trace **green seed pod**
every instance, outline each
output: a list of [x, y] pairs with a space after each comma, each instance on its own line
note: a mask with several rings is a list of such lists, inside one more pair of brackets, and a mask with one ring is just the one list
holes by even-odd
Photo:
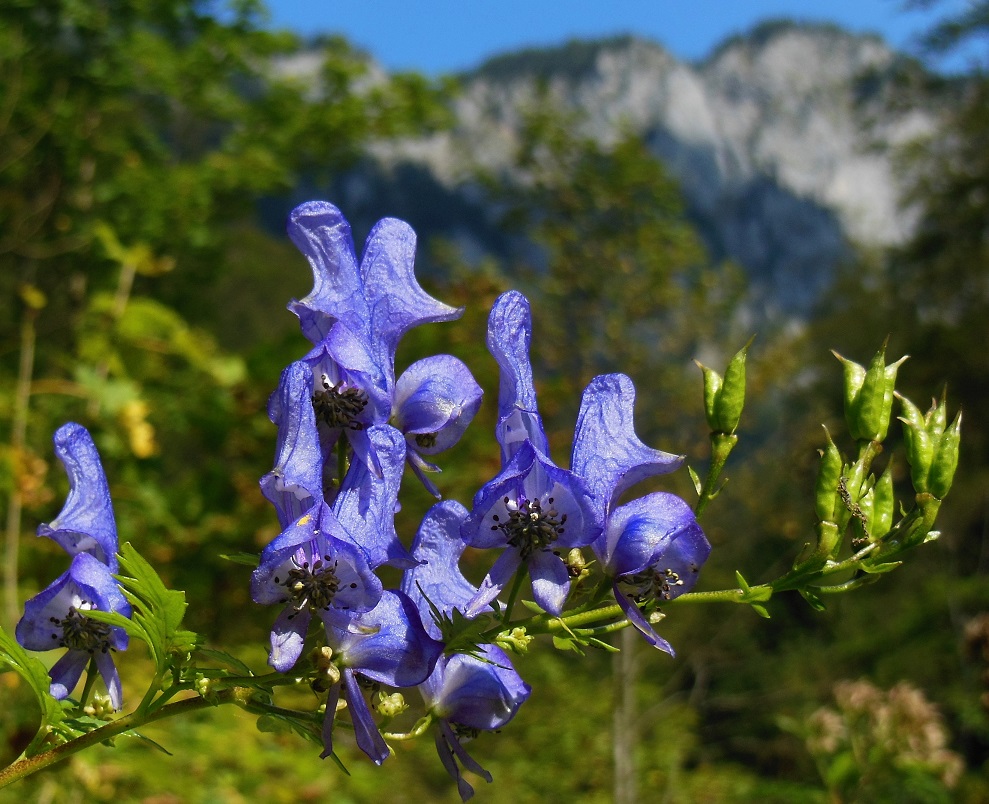
[[825, 426], [827, 445], [825, 449], [820, 451], [821, 457], [821, 462], [815, 488], [815, 511], [819, 521], [834, 521], [836, 505], [839, 505], [838, 486], [841, 475], [843, 459]]
[[872, 540], [880, 539], [891, 530], [895, 506], [895, 501], [891, 468], [891, 461], [878, 480], [873, 490], [874, 499], [872, 516], [870, 522], [869, 532]]
[[925, 418], [913, 403], [904, 396], [897, 394], [904, 415], [899, 418], [904, 424], [904, 435], [907, 457], [911, 472], [911, 478], [915, 491], [920, 492], [927, 491], [928, 480], [935, 444], [927, 428], [929, 416]]
[[929, 492], [938, 499], [943, 499], [950, 489], [957, 466], [960, 441], [960, 430], [962, 415], [960, 410], [952, 423], [944, 432], [941, 437], [931, 467], [929, 477]]
[[713, 370], [695, 361], [703, 374], [705, 411], [708, 424], [714, 433], [732, 434], [737, 428], [744, 405], [745, 391], [745, 365], [747, 350], [752, 342], [751, 338], [748, 343], [731, 358], [723, 377]]
[[885, 363], [885, 344], [875, 356], [867, 369], [833, 352], [843, 364], [845, 371], [844, 393], [846, 421], [852, 436], [859, 441], [883, 441], [887, 435], [897, 372], [905, 357], [888, 366]]
[[702, 370], [704, 389], [704, 403], [707, 422], [712, 431], [717, 431], [717, 416], [716, 412], [717, 400], [723, 384], [723, 378], [715, 371], [707, 367], [695, 360], [695, 364]]

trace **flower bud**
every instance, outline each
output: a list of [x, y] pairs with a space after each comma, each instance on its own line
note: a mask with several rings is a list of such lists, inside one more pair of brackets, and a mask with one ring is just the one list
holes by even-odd
[[394, 717], [406, 711], [409, 707], [401, 693], [395, 692], [387, 695], [379, 692], [372, 697], [372, 706], [375, 711], [385, 717]]
[[836, 352], [832, 352], [844, 367], [844, 405], [846, 421], [852, 437], [859, 441], [881, 441], [885, 439], [888, 429], [897, 371], [906, 356], [887, 366], [885, 362], [885, 346], [877, 353], [867, 369], [858, 364], [846, 359]]
[[731, 358], [723, 378], [713, 370], [697, 362], [698, 367], [702, 370], [704, 382], [704, 398], [706, 419], [712, 431], [716, 433], [732, 434], [737, 428], [744, 404], [745, 390], [745, 365], [747, 350], [752, 342], [751, 338], [748, 343]]

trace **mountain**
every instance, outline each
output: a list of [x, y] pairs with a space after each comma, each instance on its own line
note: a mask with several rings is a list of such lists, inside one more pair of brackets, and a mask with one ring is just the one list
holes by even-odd
[[715, 257], [733, 258], [746, 268], [762, 306], [785, 313], [804, 313], [827, 285], [851, 244], [876, 248], [901, 242], [911, 231], [912, 215], [900, 208], [902, 185], [891, 150], [933, 130], [939, 116], [935, 107], [891, 103], [896, 87], [921, 67], [893, 51], [876, 36], [851, 34], [833, 26], [772, 22], [726, 41], [701, 63], [682, 62], [654, 42], [629, 36], [502, 55], [459, 77], [461, 90], [454, 102], [455, 125], [450, 130], [424, 138], [373, 146], [372, 159], [333, 188], [334, 200], [358, 221], [385, 213], [409, 219], [424, 240], [437, 233], [457, 241], [470, 258], [489, 252], [504, 257], [512, 247], [498, 229], [496, 214], [473, 178], [479, 167], [511, 182], [511, 162], [523, 116], [544, 90], [554, 105], [580, 112], [582, 132], [607, 145], [628, 127], [643, 137], [680, 183], [689, 209]]

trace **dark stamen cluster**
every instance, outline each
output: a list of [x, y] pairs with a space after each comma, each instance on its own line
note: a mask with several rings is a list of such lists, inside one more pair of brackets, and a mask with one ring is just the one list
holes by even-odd
[[[510, 546], [519, 548], [523, 559], [527, 558], [536, 551], [544, 549], [557, 540], [564, 533], [567, 514], [560, 515], [552, 506], [554, 501], [551, 497], [546, 500], [549, 508], [544, 511], [540, 500], [520, 500], [515, 510], [510, 510], [508, 521], [502, 522], [497, 514], [492, 517], [496, 524], [492, 525], [492, 530], [502, 530]], [[510, 502], [510, 497], [504, 497], [506, 507]]]
[[335, 572], [337, 562], [332, 562], [329, 555], [325, 559], [317, 558], [312, 564], [305, 562], [298, 564], [290, 570], [284, 583], [275, 577], [275, 583], [282, 583], [288, 591], [288, 600], [292, 602], [294, 608], [299, 611], [309, 606], [317, 610], [324, 610], [329, 608], [341, 584]]
[[331, 386], [324, 374], [322, 382], [323, 390], [316, 391], [311, 398], [317, 421], [324, 421], [328, 426], [360, 430], [365, 426], [355, 419], [363, 412], [369, 401], [367, 393], [354, 386], [346, 387], [343, 380]]
[[415, 435], [415, 441], [418, 446], [422, 448], [431, 448], [435, 446], [437, 438], [437, 433], [425, 433]]
[[682, 586], [684, 582], [677, 573], [669, 568], [661, 570], [652, 569], [622, 578], [623, 582], [634, 588], [633, 599], [637, 602], [645, 602], [651, 600], [670, 600], [675, 587]]
[[59, 640], [57, 633], [52, 635], [53, 639], [57, 639], [59, 647], [65, 647], [71, 650], [79, 650], [92, 654], [97, 652], [106, 653], [110, 648], [109, 638], [112, 628], [108, 625], [91, 619], [81, 614], [77, 608], [72, 606], [64, 618], [49, 618], [52, 624], [62, 629], [62, 635]]

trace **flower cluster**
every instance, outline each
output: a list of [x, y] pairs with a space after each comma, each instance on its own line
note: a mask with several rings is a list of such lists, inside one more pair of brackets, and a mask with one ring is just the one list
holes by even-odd
[[[501, 370], [496, 437], [501, 449], [501, 471], [476, 493], [471, 511], [452, 501], [438, 503], [427, 513], [410, 550], [399, 540], [393, 520], [406, 464], [439, 497], [425, 473], [438, 469], [426, 459], [457, 442], [479, 407], [482, 393], [465, 365], [448, 354], [417, 361], [395, 380], [395, 351], [401, 336], [417, 324], [450, 320], [461, 313], [427, 296], [413, 277], [414, 233], [404, 222], [385, 218], [372, 229], [358, 262], [347, 222], [332, 204], [311, 201], [290, 215], [289, 234], [313, 267], [314, 290], [290, 306], [314, 348], [286, 369], [268, 407], [278, 431], [275, 466], [260, 482], [264, 495], [274, 505], [283, 531], [264, 550], [251, 582], [254, 601], [283, 607], [272, 626], [269, 663], [282, 673], [293, 669], [305, 654], [315, 669], [313, 688], [326, 694], [323, 728], [324, 757], [332, 754], [334, 722], [342, 697], [352, 719], [358, 746], [379, 765], [390, 753], [371, 709], [386, 716], [405, 707], [386, 705], [380, 687], [419, 687], [441, 760], [465, 800], [473, 793], [460, 767], [490, 779], [462, 745], [482, 731], [499, 729], [513, 717], [530, 692], [491, 632], [475, 628], [473, 641], [458, 644], [453, 621], [508, 622], [522, 583], [529, 577], [534, 602], [549, 615], [560, 618], [572, 589], [571, 554], [587, 546], [595, 553], [627, 618], [656, 646], [673, 651], [645, 619], [661, 603], [690, 588], [710, 549], [685, 501], [659, 492], [616, 508], [617, 497], [639, 479], [677, 468], [683, 459], [645, 447], [633, 433], [631, 414], [635, 391], [623, 374], [596, 378], [585, 392], [570, 471], [553, 463], [538, 409], [530, 361], [531, 317], [528, 300], [517, 291], [502, 294], [489, 316], [488, 347]], [[458, 565], [465, 548], [502, 550], [478, 588], [465, 579]], [[375, 571], [386, 565], [404, 570], [399, 590], [386, 590]], [[492, 605], [511, 583], [509, 598], [496, 617]]]
[[96, 448], [88, 431], [80, 425], [70, 422], [57, 430], [54, 436], [55, 453], [67, 471], [70, 488], [64, 507], [56, 519], [38, 527], [38, 535], [52, 539], [72, 557], [68, 570], [37, 595], [26, 602], [25, 612], [15, 629], [16, 640], [25, 648], [41, 652], [62, 647], [68, 649], [50, 670], [52, 696], [60, 700], [68, 697], [87, 668], [94, 665], [105, 683], [113, 710], [119, 710], [122, 705], [121, 683], [112, 655], [113, 651], [126, 649], [129, 637], [121, 628], [104, 624], [85, 616], [85, 611], [96, 610], [130, 616], [131, 609], [112, 574], [118, 570], [116, 526], [107, 482]]

